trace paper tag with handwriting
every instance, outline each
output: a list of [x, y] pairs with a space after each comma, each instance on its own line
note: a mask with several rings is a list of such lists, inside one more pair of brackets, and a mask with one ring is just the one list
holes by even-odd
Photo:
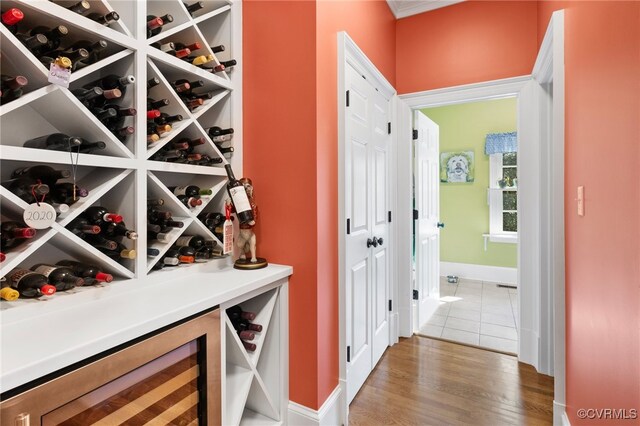
[[36, 229], [49, 229], [56, 219], [56, 210], [48, 203], [41, 202], [39, 203], [34, 203], [27, 206], [23, 213], [23, 219], [25, 224], [30, 227]]
[[51, 63], [48, 78], [49, 82], [63, 87], [68, 88], [71, 76], [71, 70], [61, 67], [54, 63]]

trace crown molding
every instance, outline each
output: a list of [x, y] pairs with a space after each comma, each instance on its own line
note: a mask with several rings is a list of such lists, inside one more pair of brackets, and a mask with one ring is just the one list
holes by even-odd
[[387, 0], [390, 9], [396, 18], [399, 19], [429, 11], [463, 2], [464, 0]]

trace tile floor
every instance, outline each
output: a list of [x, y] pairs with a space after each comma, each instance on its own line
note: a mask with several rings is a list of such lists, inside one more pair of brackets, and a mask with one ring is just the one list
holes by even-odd
[[497, 283], [460, 279], [458, 284], [448, 283], [445, 277], [441, 277], [440, 288], [441, 304], [433, 317], [420, 329], [420, 333], [426, 335], [511, 353], [517, 353], [517, 343], [518, 335], [516, 326], [518, 317], [517, 290], [498, 287]]

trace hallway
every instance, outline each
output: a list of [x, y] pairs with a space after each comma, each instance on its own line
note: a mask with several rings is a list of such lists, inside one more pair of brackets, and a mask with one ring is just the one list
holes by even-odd
[[415, 336], [409, 339], [401, 339], [400, 343], [389, 348], [350, 405], [349, 425], [439, 425], [443, 424], [504, 425], [533, 424], [546, 425], [552, 424], [553, 378], [538, 374], [531, 366], [519, 365], [515, 357], [456, 344]]

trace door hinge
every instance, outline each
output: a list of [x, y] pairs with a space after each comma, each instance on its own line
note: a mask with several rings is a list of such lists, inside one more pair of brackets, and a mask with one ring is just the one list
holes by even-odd
[[346, 106], [349, 107], [350, 103], [350, 92], [348, 89], [346, 92]]
[[350, 362], [351, 355], [350, 352], [350, 346], [347, 346], [347, 362]]
[[348, 236], [350, 233], [350, 219], [347, 219], [346, 228], [347, 228], [347, 232], [346, 232]]
[[388, 122], [388, 134], [391, 134], [391, 122]]
[[414, 220], [418, 220], [419, 218], [419, 211], [415, 209], [413, 211], [413, 218]]
[[413, 291], [413, 300], [419, 300], [419, 291], [415, 289]]
[[391, 223], [392, 221], [392, 212], [390, 211], [388, 211], [388, 222]]
[[417, 140], [418, 138], [418, 130], [416, 129], [414, 129], [412, 134], [413, 140]]
[[389, 310], [391, 313], [392, 309], [392, 300], [387, 301], [389, 302]]

